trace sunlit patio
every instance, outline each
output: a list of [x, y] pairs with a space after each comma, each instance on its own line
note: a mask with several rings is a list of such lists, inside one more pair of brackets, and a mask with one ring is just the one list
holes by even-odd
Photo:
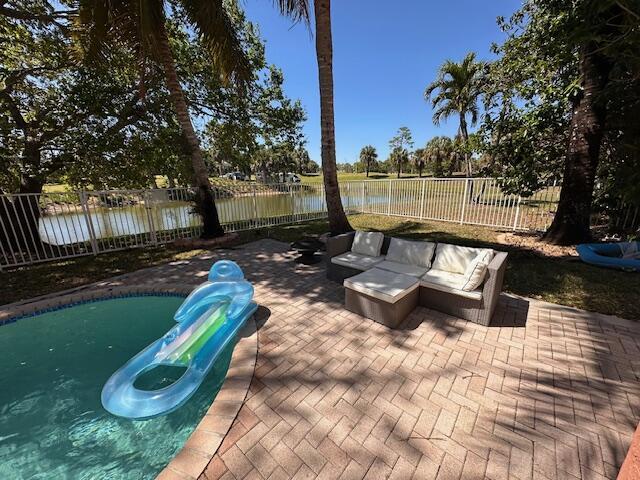
[[640, 325], [630, 321], [503, 294], [494, 322], [498, 326], [484, 327], [420, 307], [395, 331], [343, 309], [343, 287], [326, 279], [324, 263], [308, 266], [295, 263], [287, 244], [265, 239], [238, 248], [217, 251], [197, 258], [143, 270], [81, 289], [85, 293], [97, 288], [125, 285], [173, 289], [200, 283], [214, 259], [229, 258], [238, 262], [256, 288], [258, 353], [255, 370], [244, 402], [213, 458], [193, 437], [160, 478], [375, 478], [615, 478], [640, 416], [640, 356]]

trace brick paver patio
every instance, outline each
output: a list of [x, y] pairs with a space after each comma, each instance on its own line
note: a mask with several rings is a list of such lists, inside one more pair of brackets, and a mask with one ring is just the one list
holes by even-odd
[[326, 280], [323, 265], [305, 266], [294, 264], [285, 244], [265, 239], [235, 250], [220, 250], [203, 259], [176, 263], [125, 277], [125, 283], [200, 283], [214, 258], [230, 258], [239, 262], [256, 288], [256, 301], [262, 306], [258, 313], [258, 360], [249, 395], [226, 438], [201, 478], [343, 478], [398, 479], [421, 478], [521, 478], [615, 478], [640, 417], [640, 324], [545, 303], [504, 297], [498, 316], [501, 327], [483, 327], [423, 308], [416, 309], [400, 330], [392, 330], [344, 310], [342, 287]]

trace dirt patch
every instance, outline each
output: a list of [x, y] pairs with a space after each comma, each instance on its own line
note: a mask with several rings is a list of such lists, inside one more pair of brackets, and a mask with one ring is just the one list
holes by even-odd
[[574, 246], [565, 246], [551, 245], [542, 241], [540, 236], [536, 234], [524, 233], [502, 233], [497, 236], [497, 241], [502, 244], [511, 246], [531, 251], [541, 256], [548, 257], [577, 257], [578, 255]]
[[236, 232], [230, 232], [232, 233], [227, 233], [220, 237], [209, 239], [177, 239], [173, 244], [175, 247], [193, 249], [213, 249], [218, 247], [227, 246], [234, 243], [238, 240], [239, 236]]

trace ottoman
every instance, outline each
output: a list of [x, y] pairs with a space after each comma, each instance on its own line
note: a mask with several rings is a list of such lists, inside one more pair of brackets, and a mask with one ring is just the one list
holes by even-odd
[[418, 290], [420, 280], [416, 277], [396, 273], [376, 268], [374, 268], [344, 280], [345, 294], [345, 308], [350, 311], [395, 329], [418, 304], [419, 297]]

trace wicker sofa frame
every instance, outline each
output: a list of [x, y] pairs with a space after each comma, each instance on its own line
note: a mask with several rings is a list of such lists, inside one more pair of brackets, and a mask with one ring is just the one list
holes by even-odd
[[[506, 268], [507, 252], [497, 252], [489, 265], [487, 275], [482, 287], [482, 298], [478, 300], [465, 297], [453, 293], [445, 292], [420, 285], [419, 290], [419, 305], [443, 312], [453, 316], [486, 326], [489, 326], [497, 305], [502, 288]], [[327, 278], [338, 283], [343, 283], [344, 279], [359, 274], [360, 270], [332, 263], [331, 258], [351, 250], [355, 232], [345, 234], [327, 238], [326, 247], [326, 264]], [[380, 255], [386, 255], [392, 237], [385, 236]]]

